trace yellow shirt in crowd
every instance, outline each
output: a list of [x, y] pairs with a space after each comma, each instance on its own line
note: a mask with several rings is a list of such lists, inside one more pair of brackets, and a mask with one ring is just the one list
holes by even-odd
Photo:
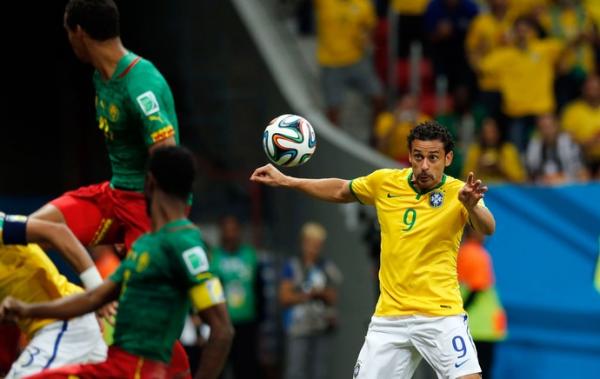
[[[0, 302], [8, 295], [28, 303], [48, 301], [81, 292], [81, 288], [71, 283], [59, 273], [55, 265], [38, 245], [30, 244], [25, 246], [17, 245], [0, 245]], [[48, 319], [21, 319], [17, 322], [21, 331], [31, 338], [35, 332], [44, 326], [56, 320]]]
[[[505, 46], [509, 41], [513, 20], [506, 16], [502, 19], [498, 19], [490, 13], [482, 13], [474, 18], [468, 30], [465, 42], [467, 54], [472, 55], [477, 55], [482, 54], [482, 58], [501, 46]], [[498, 79], [492, 75], [488, 75], [479, 77], [479, 86], [481, 90], [488, 91], [494, 91], [499, 89]]]
[[391, 5], [394, 10], [399, 14], [404, 15], [422, 15], [425, 11], [430, 1], [431, 0], [392, 0]]
[[[512, 143], [504, 143], [498, 148], [483, 148], [478, 144], [472, 144], [468, 149], [462, 172], [462, 177], [466, 178], [470, 172], [476, 172], [479, 179], [486, 183], [510, 182], [519, 183], [524, 182], [527, 178], [525, 169], [521, 162], [518, 150]], [[486, 169], [486, 166], [490, 168], [493, 163], [497, 164], [504, 175], [501, 174], [494, 169]]]
[[361, 203], [375, 205], [381, 229], [381, 267], [379, 272], [380, 288], [380, 295], [374, 315], [387, 317], [416, 314], [435, 316], [457, 315], [464, 312], [457, 276], [457, 254], [465, 224], [468, 220], [468, 213], [458, 198], [458, 192], [465, 185], [462, 181], [445, 175], [437, 187], [424, 193], [419, 192], [412, 183], [412, 169], [383, 169], [375, 171], [367, 176], [356, 178], [349, 183], [351, 191]]
[[[583, 144], [600, 134], [600, 107], [594, 108], [582, 100], [576, 100], [566, 106], [563, 112], [561, 121], [562, 128], [570, 134], [576, 142]], [[586, 157], [596, 160], [600, 159], [600, 142], [592, 148], [585, 150]]]
[[524, 51], [513, 46], [502, 47], [491, 53], [482, 60], [480, 68], [484, 76], [490, 75], [497, 78], [499, 86], [503, 99], [503, 112], [510, 117], [518, 117], [553, 112], [555, 107], [555, 101], [553, 93], [553, 85], [555, 74], [555, 64], [565, 45], [560, 41], [555, 39], [545, 39], [541, 40], [532, 40]]
[[374, 134], [378, 141], [382, 141], [380, 151], [393, 159], [400, 161], [407, 161], [408, 157], [408, 153], [407, 138], [413, 128], [418, 124], [430, 120], [430, 117], [422, 113], [417, 117], [416, 122], [404, 121], [398, 121], [392, 112], [384, 112], [377, 117]]
[[315, 0], [317, 24], [317, 58], [320, 65], [328, 67], [338, 67], [350, 65], [358, 62], [364, 57], [371, 38], [371, 33], [376, 23], [376, 13], [370, 0]]

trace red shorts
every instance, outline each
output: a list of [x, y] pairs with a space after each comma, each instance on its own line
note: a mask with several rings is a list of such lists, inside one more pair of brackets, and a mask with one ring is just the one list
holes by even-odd
[[163, 362], [153, 361], [127, 352], [115, 346], [111, 346], [108, 351], [108, 355], [106, 361], [99, 363], [70, 365], [44, 371], [26, 378], [31, 379], [139, 379], [163, 379], [180, 378], [191, 379], [188, 367], [186, 372], [178, 374], [175, 372]]
[[127, 252], [135, 240], [142, 234], [150, 230], [151, 223], [146, 211], [146, 202], [143, 194], [133, 191], [128, 191], [111, 188], [109, 181], [98, 184], [80, 188], [76, 190], [67, 192], [60, 197], [50, 202], [61, 211], [67, 225], [85, 246], [92, 246], [106, 244], [124, 243]]

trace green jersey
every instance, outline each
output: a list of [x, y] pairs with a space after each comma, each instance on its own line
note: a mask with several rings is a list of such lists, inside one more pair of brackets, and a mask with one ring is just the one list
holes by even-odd
[[191, 303], [188, 290], [210, 278], [209, 265], [199, 230], [188, 219], [181, 219], [167, 224], [155, 232], [142, 235], [133, 245], [128, 255], [110, 279], [121, 285], [121, 290], [114, 334], [114, 345], [130, 353], [158, 361], [169, 362], [174, 342], [181, 335], [186, 315], [190, 309]]
[[104, 134], [112, 170], [111, 185], [116, 188], [141, 192], [143, 188], [149, 148], [152, 144], [173, 136], [178, 144], [178, 125], [172, 93], [164, 78], [152, 63], [130, 52], [121, 58], [113, 75], [109, 80], [103, 80], [99, 72], [95, 70], [93, 78], [96, 91], [96, 116], [99, 127]]
[[224, 288], [227, 301], [227, 307], [233, 324], [254, 321], [256, 317], [257, 305], [255, 286], [257, 278], [258, 264], [256, 253], [252, 247], [245, 245], [241, 245], [236, 252], [228, 252], [219, 247], [214, 249], [211, 253], [210, 258], [211, 272], [220, 279]]

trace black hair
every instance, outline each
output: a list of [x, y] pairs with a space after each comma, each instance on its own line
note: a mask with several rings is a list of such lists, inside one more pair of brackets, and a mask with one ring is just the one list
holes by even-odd
[[436, 140], [440, 140], [444, 145], [444, 150], [446, 154], [453, 150], [454, 146], [454, 141], [448, 129], [436, 121], [427, 121], [417, 125], [417, 126], [412, 129], [408, 137], [408, 147], [410, 152], [412, 149], [412, 142], [415, 140], [429, 141]]
[[93, 40], [103, 41], [120, 36], [119, 12], [117, 7], [113, 0], [70, 0], [66, 6], [65, 10], [66, 18], [66, 24], [70, 30], [74, 30], [78, 24]]
[[149, 171], [155, 179], [159, 188], [166, 193], [182, 200], [187, 200], [190, 193], [191, 193], [196, 171], [194, 155], [188, 149], [178, 146], [169, 146], [167, 147], [161, 147], [155, 150], [151, 155], [149, 159]]

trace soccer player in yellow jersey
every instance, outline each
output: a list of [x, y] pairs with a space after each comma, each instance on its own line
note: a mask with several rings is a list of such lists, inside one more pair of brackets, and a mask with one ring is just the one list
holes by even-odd
[[[88, 253], [65, 225], [20, 216], [6, 215], [0, 212], [0, 301], [9, 296], [28, 302], [46, 301], [81, 292], [81, 288], [71, 283], [60, 274], [52, 262], [39, 246], [28, 242], [42, 242], [59, 250], [65, 258], [79, 273], [85, 287], [91, 289], [100, 285], [102, 280]], [[73, 363], [92, 362], [105, 360], [107, 348], [102, 338], [97, 320], [93, 314], [89, 314], [68, 320], [42, 319], [23, 319], [18, 322], [19, 329], [28, 336], [29, 343], [20, 356], [13, 364], [6, 378], [15, 379], [30, 375], [48, 368]]]
[[271, 165], [260, 167], [251, 175], [251, 180], [269, 185], [293, 188], [319, 199], [334, 202], [358, 202], [375, 206], [381, 226], [381, 242], [380, 296], [354, 371], [354, 378], [371, 379], [390, 377], [399, 378], [410, 378], [422, 357], [434, 368], [439, 378], [479, 379], [480, 368], [475, 347], [469, 333], [466, 314], [463, 308], [457, 277], [457, 254], [464, 226], [468, 222], [477, 230], [485, 234], [492, 234], [495, 229], [495, 221], [491, 213], [484, 205], [482, 199], [487, 189], [471, 172], [466, 183], [445, 175], [443, 170], [452, 163], [454, 144], [448, 130], [437, 122], [429, 121], [416, 126], [408, 136], [410, 169], [382, 169], [350, 181], [336, 178], [320, 179], [304, 179], [284, 175]]

